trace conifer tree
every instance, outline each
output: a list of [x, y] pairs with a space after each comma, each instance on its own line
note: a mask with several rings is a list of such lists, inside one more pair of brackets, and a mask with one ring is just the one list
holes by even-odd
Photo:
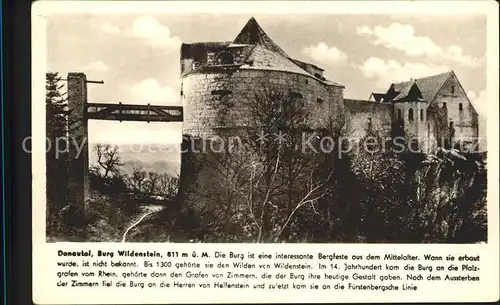
[[62, 88], [61, 77], [56, 73], [47, 72], [46, 75], [46, 161], [47, 213], [48, 221], [54, 220], [59, 212], [67, 203], [66, 185], [67, 177], [67, 152], [66, 154], [68, 125], [67, 114], [67, 104], [66, 99], [61, 91]]

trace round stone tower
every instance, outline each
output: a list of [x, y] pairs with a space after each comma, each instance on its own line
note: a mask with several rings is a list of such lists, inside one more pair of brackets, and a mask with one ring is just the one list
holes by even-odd
[[185, 44], [181, 45], [181, 76], [182, 80], [181, 93], [184, 111], [183, 125], [184, 147], [181, 169], [181, 195], [186, 195], [193, 183], [202, 183], [203, 179], [210, 178], [210, 174], [204, 176], [200, 171], [199, 156], [192, 151], [199, 141], [205, 141], [214, 136], [230, 135], [240, 128], [248, 127], [248, 110], [245, 106], [249, 99], [255, 98], [255, 91], [263, 87], [276, 86], [284, 88], [305, 106], [308, 112], [308, 122], [312, 129], [324, 127], [332, 117], [343, 115], [343, 86], [324, 77], [322, 69], [312, 64], [291, 58], [264, 32], [255, 19], [251, 18], [234, 40], [222, 42], [205, 42]]

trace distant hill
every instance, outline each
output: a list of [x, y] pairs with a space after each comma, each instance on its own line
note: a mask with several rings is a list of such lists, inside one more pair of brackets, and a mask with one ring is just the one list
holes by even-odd
[[139, 160], [129, 160], [124, 162], [124, 166], [122, 167], [122, 171], [127, 174], [132, 174], [134, 166], [142, 168], [144, 171], [148, 172], [163, 173], [167, 173], [173, 176], [175, 176], [179, 174], [180, 167], [180, 163], [176, 163], [164, 161], [146, 162]]
[[[180, 171], [180, 144], [119, 144], [118, 149], [119, 155], [124, 165], [122, 169], [124, 173], [129, 174], [132, 172], [134, 166], [139, 166], [148, 172], [150, 171], [158, 173], [168, 173], [174, 176], [178, 175]], [[91, 143], [89, 149], [89, 160], [90, 164], [96, 163], [96, 156], [93, 150], [93, 146], [98, 143]]]

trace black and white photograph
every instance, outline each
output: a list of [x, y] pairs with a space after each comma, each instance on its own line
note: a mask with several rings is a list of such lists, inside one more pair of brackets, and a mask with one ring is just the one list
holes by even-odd
[[485, 14], [381, 14], [244, 12], [136, 13], [132, 10], [127, 13], [57, 13], [32, 18], [46, 18], [45, 124], [46, 198], [45, 220], [46, 242], [187, 243], [371, 243], [488, 244], [486, 117], [489, 103], [499, 103], [487, 97], [487, 19]]

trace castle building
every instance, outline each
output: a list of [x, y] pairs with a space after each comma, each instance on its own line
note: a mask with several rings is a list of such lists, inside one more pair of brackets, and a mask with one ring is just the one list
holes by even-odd
[[213, 42], [185, 43], [181, 45], [181, 76], [182, 80], [181, 93], [184, 110], [183, 135], [203, 137], [219, 134], [245, 126], [245, 101], [254, 98], [255, 89], [273, 84], [283, 86], [304, 104], [309, 114], [309, 121], [311, 128], [323, 128], [330, 118], [346, 117], [347, 137], [358, 138], [363, 136], [368, 122], [387, 136], [393, 134], [395, 128], [403, 129], [405, 137], [415, 137], [422, 151], [428, 152], [440, 146], [450, 145], [451, 141], [458, 140], [471, 145], [476, 143], [478, 135], [478, 115], [453, 71], [441, 74], [399, 83], [392, 83], [386, 93], [372, 93], [369, 100], [344, 99], [343, 94], [344, 86], [332, 80], [326, 79], [323, 74], [324, 70], [316, 65], [292, 58], [267, 35], [254, 18], [251, 18], [233, 41]]
[[319, 128], [325, 125], [330, 117], [340, 115], [343, 111], [343, 92], [344, 86], [323, 76], [323, 69], [315, 65], [292, 58], [283, 50], [264, 32], [255, 19], [251, 18], [233, 41], [221, 42], [208, 42], [185, 44], [181, 45], [181, 76], [182, 80], [181, 93], [184, 110], [183, 135], [202, 137], [217, 135], [246, 125], [245, 101], [255, 98], [255, 91], [260, 88], [272, 86], [283, 87], [300, 102], [304, 105], [309, 115], [311, 128]]
[[372, 93], [368, 100], [344, 99], [344, 86], [332, 80], [324, 78], [323, 69], [313, 64], [292, 58], [265, 33], [255, 19], [251, 18], [233, 41], [182, 43], [180, 56], [181, 70], [181, 98], [183, 105], [183, 153], [181, 157], [181, 177], [178, 194], [185, 207], [195, 207], [206, 199], [207, 191], [218, 187], [214, 178], [219, 163], [211, 153], [201, 154], [192, 147], [212, 142], [214, 136], [235, 136], [240, 128], [255, 127], [246, 119], [251, 115], [248, 106], [259, 89], [277, 86], [294, 96], [293, 102], [301, 102], [307, 113], [307, 126], [314, 131], [329, 127], [332, 121], [343, 122], [342, 137], [352, 142], [363, 138], [367, 133], [368, 127], [378, 130], [381, 137], [390, 140], [396, 135], [403, 138], [416, 137], [419, 151], [430, 152], [441, 146], [451, 146], [452, 139], [459, 138], [470, 144], [476, 141], [478, 134], [478, 116], [453, 71], [433, 76], [391, 84], [386, 93]]
[[394, 110], [394, 124], [403, 128], [406, 135], [414, 137], [420, 141], [421, 149], [425, 152], [433, 151], [437, 147], [451, 147], [455, 145], [462, 145], [466, 149], [474, 149], [478, 140], [478, 115], [453, 70], [442, 74], [425, 77], [404, 82], [391, 84], [386, 93], [371, 93], [374, 101], [382, 104], [386, 103], [391, 104]]

